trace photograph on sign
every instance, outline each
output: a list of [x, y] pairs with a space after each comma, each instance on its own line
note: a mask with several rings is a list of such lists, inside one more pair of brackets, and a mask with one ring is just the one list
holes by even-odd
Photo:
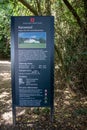
[[19, 32], [18, 35], [18, 48], [46, 48], [46, 32]]

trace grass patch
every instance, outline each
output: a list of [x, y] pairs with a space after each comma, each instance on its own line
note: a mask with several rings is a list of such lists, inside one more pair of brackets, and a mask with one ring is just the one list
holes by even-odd
[[20, 43], [22, 44], [18, 44], [18, 48], [46, 48], [46, 44], [44, 43]]

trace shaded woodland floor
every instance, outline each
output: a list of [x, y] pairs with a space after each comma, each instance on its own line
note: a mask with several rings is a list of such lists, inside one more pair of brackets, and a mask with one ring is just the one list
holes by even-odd
[[[55, 89], [54, 108], [54, 117], [53, 124], [50, 120], [50, 112], [49, 108], [17, 108], [17, 123], [19, 123], [15, 126], [13, 126], [12, 121], [12, 107], [11, 88], [11, 77], [10, 62], [8, 61], [0, 61], [0, 130], [87, 130], [87, 97], [85, 96], [84, 96], [73, 94], [70, 92], [69, 88], [63, 89], [58, 89], [58, 84], [55, 84]], [[32, 122], [34, 123], [31, 123]]]

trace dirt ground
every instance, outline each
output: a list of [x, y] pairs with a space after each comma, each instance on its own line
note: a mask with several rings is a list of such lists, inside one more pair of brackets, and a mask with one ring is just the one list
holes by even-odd
[[14, 127], [13, 125], [12, 118], [12, 104], [11, 85], [11, 63], [8, 61], [0, 61], [0, 130], [87, 130], [87, 97], [74, 95], [70, 93], [69, 89], [67, 88], [64, 90], [59, 90], [56, 84], [55, 83], [55, 88], [54, 107], [54, 118], [52, 123], [50, 120], [50, 109], [48, 108], [17, 108], [17, 113], [16, 111], [17, 116], [16, 119], [17, 123]]

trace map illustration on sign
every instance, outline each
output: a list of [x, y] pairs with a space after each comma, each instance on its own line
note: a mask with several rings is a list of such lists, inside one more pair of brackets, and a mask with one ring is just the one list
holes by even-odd
[[19, 32], [18, 35], [18, 48], [46, 48], [46, 32]]

